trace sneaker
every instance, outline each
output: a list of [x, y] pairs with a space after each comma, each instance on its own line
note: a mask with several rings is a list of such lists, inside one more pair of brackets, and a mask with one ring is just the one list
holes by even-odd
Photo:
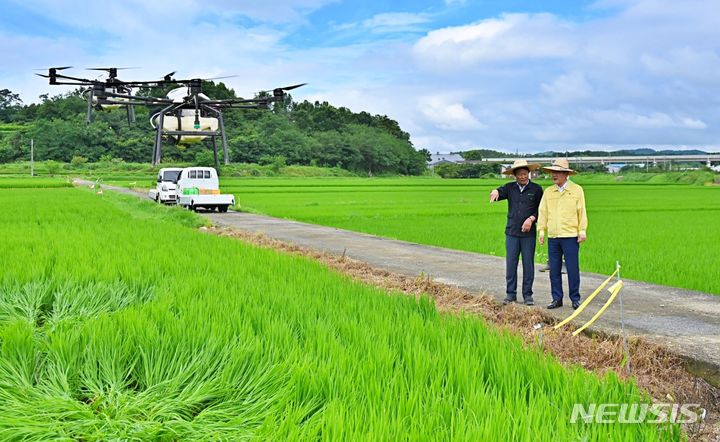
[[578, 307], [579, 309], [580, 303], [579, 301], [573, 301], [572, 304], [573, 309], [575, 309], [575, 311]]
[[505, 298], [502, 302], [503, 305], [507, 305], [511, 303], [515, 303], [516, 301], [516, 299]]
[[533, 306], [534, 304], [534, 300], [531, 298], [524, 300], [524, 304], [527, 306]]

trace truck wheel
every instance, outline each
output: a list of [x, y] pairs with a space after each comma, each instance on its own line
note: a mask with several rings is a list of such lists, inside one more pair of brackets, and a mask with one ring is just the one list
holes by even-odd
[[218, 207], [219, 212], [224, 213], [226, 213], [228, 210], [228, 206], [226, 205], [222, 205]]
[[156, 195], [155, 200], [156, 204], [157, 203], [161, 202], [159, 200], [159, 195], [160, 194]]

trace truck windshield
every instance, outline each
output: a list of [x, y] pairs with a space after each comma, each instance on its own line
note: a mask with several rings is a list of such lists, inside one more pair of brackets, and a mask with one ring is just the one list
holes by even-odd
[[163, 181], [167, 181], [175, 183], [177, 183], [179, 177], [181, 173], [181, 171], [165, 171], [163, 174]]

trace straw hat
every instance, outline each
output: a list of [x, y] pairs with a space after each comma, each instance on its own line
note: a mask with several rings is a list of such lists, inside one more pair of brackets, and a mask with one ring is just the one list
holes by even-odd
[[555, 171], [562, 172], [566, 172], [570, 175], [574, 175], [578, 172], [569, 167], [569, 163], [567, 159], [563, 158], [559, 158], [552, 162], [552, 166], [546, 167], [542, 167], [542, 170], [546, 172], [551, 172]]
[[534, 163], [529, 164], [526, 159], [516, 159], [512, 165], [504, 171], [502, 173], [506, 175], [514, 175], [515, 170], [521, 168], [527, 168], [530, 172], [540, 168], [540, 164]]

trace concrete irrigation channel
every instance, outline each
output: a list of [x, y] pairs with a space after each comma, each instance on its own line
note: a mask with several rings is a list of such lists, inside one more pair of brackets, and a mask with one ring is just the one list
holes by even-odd
[[[198, 212], [210, 219], [217, 227], [226, 227], [257, 234], [305, 248], [337, 255], [343, 255], [395, 273], [414, 278], [421, 274], [427, 275], [435, 281], [456, 286], [474, 293], [486, 293], [501, 301], [505, 297], [504, 258], [423, 245], [339, 229], [248, 213], [230, 211], [226, 213]], [[624, 279], [622, 293], [622, 320], [619, 298], [613, 303], [589, 330], [622, 336], [623, 321], [627, 333], [644, 337], [661, 344], [688, 359], [688, 370], [720, 388], [720, 296]], [[534, 286], [536, 308], [542, 308], [551, 301], [549, 275], [537, 271]], [[606, 279], [607, 275], [581, 273], [581, 295], [587, 296]], [[608, 298], [604, 292], [575, 321], [580, 324], [592, 317]], [[562, 320], [573, 312], [568, 299], [561, 309], [545, 311]], [[146, 198], [147, 194], [125, 188], [101, 185], [106, 189]], [[89, 181], [75, 180], [75, 185], [92, 185]]]

